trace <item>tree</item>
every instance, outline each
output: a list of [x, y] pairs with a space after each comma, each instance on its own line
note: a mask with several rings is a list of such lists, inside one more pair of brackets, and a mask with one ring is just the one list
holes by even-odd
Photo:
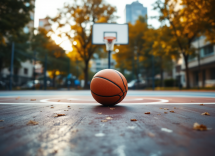
[[[60, 10], [59, 11], [58, 15], [54, 18], [51, 19], [52, 22], [58, 24], [58, 29], [60, 32], [59, 36], [64, 37], [62, 36], [66, 36], [71, 42], [73, 46], [73, 52], [77, 53], [79, 58], [83, 61], [85, 65], [83, 69], [85, 82], [84, 87], [88, 89], [88, 78], [89, 62], [92, 57], [93, 54], [99, 46], [95, 45], [92, 45], [92, 24], [96, 22], [112, 22], [115, 18], [116, 17], [112, 14], [116, 11], [116, 8], [111, 6], [112, 5], [107, 4], [102, 0], [82, 0], [78, 1], [75, 1], [75, 3], [71, 5], [67, 4], [65, 4], [64, 8]], [[69, 31], [64, 31], [67, 29], [62, 29], [68, 27], [69, 26]]]
[[205, 38], [213, 44], [215, 43], [215, 1], [213, 0], [181, 0], [181, 4], [180, 5], [185, 7], [181, 10], [182, 12], [182, 16], [184, 21], [191, 26], [195, 24], [196, 28], [197, 26], [201, 33], [201, 35], [204, 35], [208, 38]]
[[145, 18], [144, 18], [140, 16], [139, 18], [133, 26], [130, 22], [129, 25], [129, 43], [128, 45], [124, 45], [117, 47], [114, 48], [119, 49], [119, 53], [117, 53], [114, 55], [114, 59], [115, 59], [117, 63], [116, 67], [120, 69], [120, 70], [124, 75], [124, 70], [132, 71], [136, 78], [136, 79], [140, 79], [139, 78], [138, 74], [140, 74], [141, 63], [144, 59], [142, 54], [143, 47], [143, 43], [145, 42], [143, 38], [144, 33], [148, 30], [147, 25]]
[[34, 8], [34, 0], [1, 0], [0, 3], [0, 43], [5, 43], [6, 41], [5, 39], [9, 36], [14, 35], [18, 35], [18, 34], [23, 27], [31, 20], [30, 17], [30, 13]]
[[[171, 1], [173, 0], [167, 0], [163, 3], [161, 0], [157, 0], [155, 4], [154, 9], [159, 10], [160, 13], [159, 20], [163, 22], [167, 21], [170, 25], [171, 32], [173, 36], [177, 42], [177, 46], [179, 49], [179, 53], [183, 56], [185, 64], [186, 76], [186, 87], [190, 89], [189, 73], [188, 60], [190, 55], [193, 55], [195, 52], [191, 44], [192, 42], [198, 35], [201, 31], [201, 28], [197, 21], [193, 21], [193, 23], [189, 21], [190, 15], [184, 16], [183, 9], [176, 8], [181, 5], [179, 5], [179, 1], [177, 0]], [[185, 8], [188, 6], [184, 6]]]
[[171, 29], [169, 27], [165, 26], [164, 26], [157, 29], [153, 29], [151, 28], [146, 31], [143, 37], [145, 39], [145, 43], [143, 43], [144, 47], [144, 51], [149, 51], [149, 54], [152, 54], [155, 58], [155, 62], [160, 71], [161, 79], [161, 86], [164, 86], [163, 76], [163, 72], [166, 71], [171, 71], [173, 66], [173, 60], [177, 60], [179, 58], [177, 45], [176, 41], [173, 37], [171, 33]]
[[42, 28], [41, 27], [38, 31], [38, 34], [33, 37], [32, 40], [32, 49], [36, 52], [37, 56], [37, 59], [41, 61], [42, 62], [44, 62], [46, 54], [48, 58], [48, 63], [47, 70], [53, 75], [51, 75], [53, 79], [53, 87], [55, 87], [55, 82], [56, 74], [62, 74], [66, 75], [71, 72], [69, 71], [71, 64], [70, 65], [70, 60], [66, 55], [64, 50], [52, 40], [50, 36], [47, 36], [48, 31]]

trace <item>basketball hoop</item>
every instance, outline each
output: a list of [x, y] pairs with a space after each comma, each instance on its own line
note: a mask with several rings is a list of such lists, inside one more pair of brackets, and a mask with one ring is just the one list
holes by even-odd
[[107, 36], [105, 37], [104, 38], [106, 45], [106, 50], [108, 51], [112, 51], [113, 49], [116, 38], [116, 37]]

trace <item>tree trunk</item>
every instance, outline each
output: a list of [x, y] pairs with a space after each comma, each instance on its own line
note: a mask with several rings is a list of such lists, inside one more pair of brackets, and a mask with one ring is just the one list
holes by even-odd
[[183, 55], [185, 63], [186, 77], [186, 88], [189, 89], [190, 87], [189, 74], [188, 60], [188, 56], [190, 55], [186, 55], [184, 52]]
[[55, 85], [55, 81], [56, 75], [56, 71], [54, 71], [53, 74], [53, 85], [52, 85], [54, 89]]
[[88, 74], [89, 64], [89, 60], [86, 60], [85, 62], [84, 75], [84, 89], [88, 89], [89, 88], [88, 81]]

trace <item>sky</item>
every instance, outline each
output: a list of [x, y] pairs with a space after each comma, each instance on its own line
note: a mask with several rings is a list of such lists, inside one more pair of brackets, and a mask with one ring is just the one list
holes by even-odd
[[[65, 2], [72, 3], [75, 1], [73, 0], [36, 0], [35, 9], [35, 16], [34, 27], [36, 27], [37, 28], [39, 24], [39, 19], [45, 18], [46, 16], [55, 17], [57, 14], [58, 10], [56, 9], [61, 8], [62, 8]], [[117, 7], [117, 11], [116, 15], [119, 16], [119, 20], [118, 18], [116, 22], [120, 24], [125, 23], [125, 12], [124, 12], [126, 4], [130, 4], [137, 0], [104, 0], [108, 3], [112, 5]], [[153, 10], [152, 4], [157, 0], [139, 0], [139, 2], [143, 4], [144, 7], [147, 7], [147, 11], [148, 17], [154, 16], [158, 16], [158, 12]], [[149, 17], [148, 22], [148, 24], [152, 25], [154, 28], [158, 28], [160, 25], [160, 23], [155, 19], [150, 19]], [[73, 50], [71, 48], [71, 43], [68, 41], [64, 41], [61, 45], [65, 50], [69, 51]], [[52, 35], [52, 37], [55, 41], [57, 44], [61, 42], [63, 40], [58, 37], [54, 35]]]

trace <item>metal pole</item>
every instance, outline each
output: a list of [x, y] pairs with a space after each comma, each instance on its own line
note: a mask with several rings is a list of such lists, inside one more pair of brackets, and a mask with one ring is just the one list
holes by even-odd
[[[200, 89], [200, 84], [199, 86], [200, 78], [201, 67], [200, 64], [200, 54], [199, 41], [200, 38], [198, 38], [198, 83], [197, 81], [198, 85], [198, 89]], [[203, 83], [203, 80], [202, 81]]]
[[14, 46], [15, 46], [14, 42], [12, 42], [12, 46], [11, 57], [11, 61], [10, 74], [10, 90], [12, 90], [13, 74], [13, 69], [14, 55]]
[[154, 78], [154, 56], [152, 54], [152, 85], [153, 91], [155, 89]]
[[48, 89], [47, 88], [47, 79], [46, 75], [47, 69], [47, 54], [46, 52], [45, 58], [44, 71], [44, 90]]
[[111, 69], [111, 50], [109, 50], [108, 53], [108, 69]]
[[33, 73], [33, 90], [35, 90], [35, 78], [36, 76], [35, 73], [36, 75], [35, 71], [36, 57], [36, 51], [34, 49], [34, 60]]

